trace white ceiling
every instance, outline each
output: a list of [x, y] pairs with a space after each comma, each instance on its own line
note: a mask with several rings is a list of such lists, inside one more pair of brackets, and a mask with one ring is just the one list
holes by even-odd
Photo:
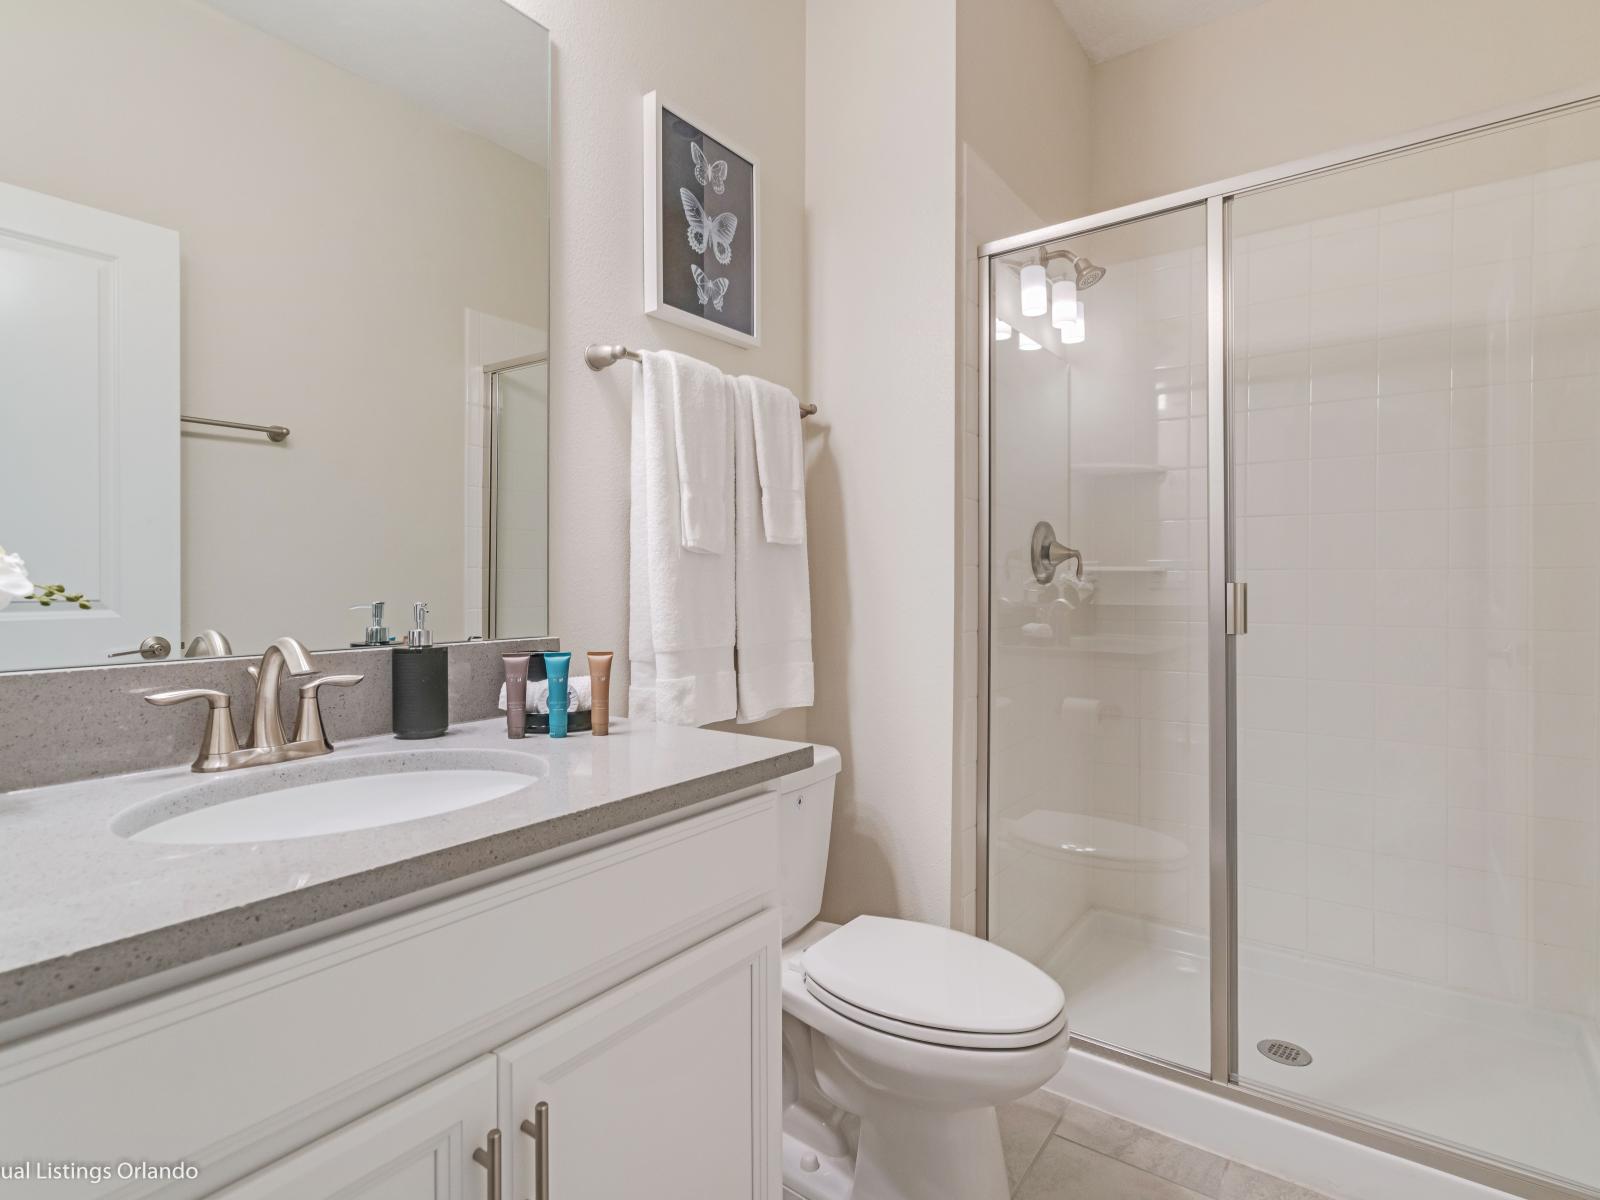
[[1055, 0], [1056, 6], [1092, 61], [1098, 63], [1160, 41], [1177, 33], [1206, 24], [1231, 13], [1264, 2], [1260, 0]]
[[547, 156], [548, 94], [548, 36], [543, 27], [499, 0], [208, 0], [210, 6], [348, 71], [403, 94], [414, 103], [531, 161], [544, 164]]

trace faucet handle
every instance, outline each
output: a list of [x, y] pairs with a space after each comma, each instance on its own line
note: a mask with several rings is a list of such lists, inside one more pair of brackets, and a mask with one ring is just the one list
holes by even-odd
[[208, 717], [199, 752], [192, 766], [195, 772], [206, 772], [226, 769], [228, 757], [239, 749], [231, 712], [231, 699], [227, 693], [213, 689], [195, 688], [155, 693], [144, 696], [145, 701], [161, 707], [204, 698], [209, 704]]
[[365, 677], [361, 674], [330, 674], [315, 677], [300, 685], [296, 719], [292, 741], [298, 743], [309, 741], [319, 742], [328, 749], [332, 750], [332, 743], [327, 737], [321, 717], [318, 690], [325, 685], [347, 687], [361, 683]]
[[149, 694], [144, 697], [146, 702], [160, 706], [173, 705], [191, 700], [204, 699], [208, 701], [213, 709], [231, 707], [231, 697], [226, 693], [215, 689], [191, 688]]

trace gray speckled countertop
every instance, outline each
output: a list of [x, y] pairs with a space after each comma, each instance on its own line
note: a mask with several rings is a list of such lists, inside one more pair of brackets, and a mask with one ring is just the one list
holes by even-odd
[[444, 738], [405, 743], [384, 735], [341, 744], [330, 757], [238, 771], [239, 782], [257, 772], [314, 780], [350, 757], [408, 750], [513, 750], [542, 760], [542, 774], [523, 790], [468, 808], [371, 829], [278, 841], [216, 845], [172, 845], [128, 840], [112, 831], [112, 822], [131, 807], [206, 778], [179, 767], [0, 794], [0, 1023], [211, 957], [537, 854], [548, 852], [802, 769], [812, 762], [810, 745], [736, 734], [614, 721], [611, 737], [506, 739], [503, 718], [455, 726]]

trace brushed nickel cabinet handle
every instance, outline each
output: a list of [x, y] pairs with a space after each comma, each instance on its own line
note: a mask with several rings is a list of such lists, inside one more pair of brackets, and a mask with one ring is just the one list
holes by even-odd
[[550, 1135], [549, 1120], [549, 1106], [547, 1102], [541, 1101], [536, 1104], [532, 1121], [525, 1119], [520, 1123], [520, 1131], [535, 1141], [534, 1163], [535, 1189], [533, 1200], [550, 1200], [549, 1189], [549, 1139]]
[[472, 1154], [472, 1160], [484, 1167], [488, 1176], [488, 1200], [502, 1200], [501, 1157], [501, 1132], [498, 1128], [490, 1130], [486, 1136], [486, 1148], [475, 1148]]

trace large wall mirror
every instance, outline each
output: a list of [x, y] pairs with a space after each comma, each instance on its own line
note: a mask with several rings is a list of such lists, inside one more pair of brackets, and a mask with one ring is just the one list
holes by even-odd
[[0, 547], [0, 670], [99, 665], [170, 655], [256, 652], [286, 633], [317, 649], [363, 643], [378, 600], [391, 638], [410, 626], [413, 603], [426, 602], [438, 641], [547, 633], [548, 33], [504, 0], [0, 0]]

